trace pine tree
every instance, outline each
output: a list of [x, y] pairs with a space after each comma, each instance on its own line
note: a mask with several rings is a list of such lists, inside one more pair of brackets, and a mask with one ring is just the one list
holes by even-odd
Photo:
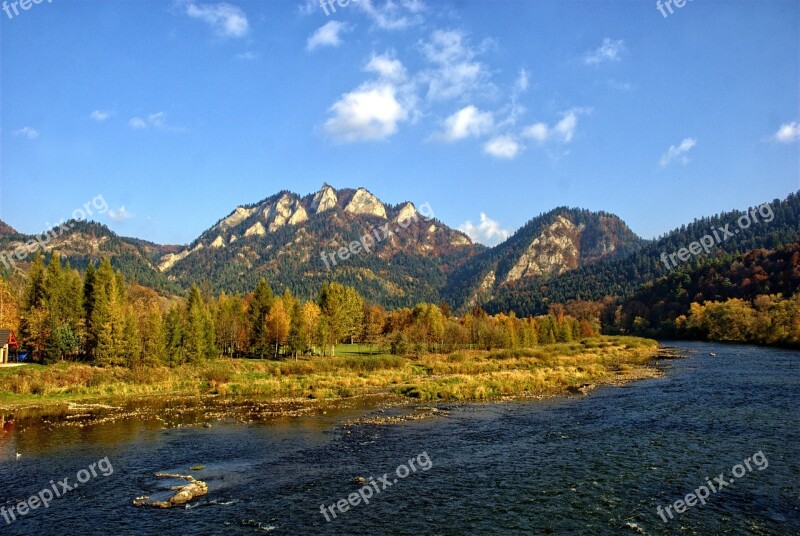
[[160, 363], [164, 361], [164, 344], [162, 315], [157, 304], [151, 304], [145, 314], [140, 332], [142, 351], [142, 364], [146, 366], [152, 366]]
[[20, 337], [31, 350], [31, 360], [40, 360], [50, 334], [50, 329], [46, 312], [46, 304], [45, 271], [41, 256], [37, 253], [34, 257], [28, 273], [28, 280], [24, 294], [20, 317]]
[[166, 314], [163, 323], [163, 335], [165, 358], [166, 362], [171, 366], [176, 366], [182, 364], [185, 360], [183, 340], [184, 334], [184, 318], [178, 305], [173, 305]]
[[186, 314], [186, 327], [183, 340], [183, 344], [186, 358], [188, 362], [196, 363], [202, 359], [208, 357], [213, 350], [213, 325], [210, 319], [210, 316], [204, 304], [197, 285], [193, 285], [190, 290]]
[[274, 296], [272, 290], [264, 278], [261, 278], [251, 299], [248, 313], [250, 328], [250, 351], [259, 355], [263, 358], [265, 354], [269, 352], [269, 343], [264, 328], [265, 319], [274, 301]]
[[88, 345], [93, 351], [90, 357], [95, 363], [108, 366], [124, 364], [125, 343], [123, 334], [124, 328], [124, 298], [125, 294], [124, 281], [119, 273], [115, 273], [108, 258], [103, 258], [97, 270], [90, 298], [93, 303], [91, 311], [91, 316], [87, 321], [87, 335]]
[[127, 366], [132, 369], [140, 368], [144, 365], [141, 336], [137, 319], [132, 307], [129, 306], [125, 311], [122, 339], [124, 346], [121, 357], [124, 359]]

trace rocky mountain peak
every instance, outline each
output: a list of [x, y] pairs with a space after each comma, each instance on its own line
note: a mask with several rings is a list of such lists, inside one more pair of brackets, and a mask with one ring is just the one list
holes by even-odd
[[526, 250], [519, 258], [505, 278], [504, 283], [515, 281], [524, 277], [558, 274], [577, 268], [579, 264], [581, 252], [580, 247], [580, 235], [585, 225], [577, 225], [562, 215], [558, 215], [554, 222], [544, 228], [538, 236], [534, 238]]
[[338, 201], [336, 190], [326, 183], [322, 187], [314, 196], [311, 203], [310, 210], [315, 214], [320, 214], [335, 207]]
[[237, 207], [230, 215], [217, 224], [216, 228], [221, 230], [234, 227], [251, 216], [257, 209], [255, 208], [251, 208]]
[[355, 215], [370, 215], [379, 217], [385, 219], [387, 216], [385, 206], [375, 196], [362, 187], [357, 190], [350, 201], [345, 208], [345, 212]]
[[395, 221], [399, 222], [410, 221], [414, 218], [417, 212], [416, 208], [413, 203], [407, 201], [401, 208], [396, 216]]

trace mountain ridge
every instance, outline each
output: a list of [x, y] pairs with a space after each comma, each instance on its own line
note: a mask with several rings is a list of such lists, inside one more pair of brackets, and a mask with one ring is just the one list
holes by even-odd
[[[300, 296], [313, 296], [324, 281], [336, 281], [356, 287], [367, 299], [392, 308], [424, 301], [435, 303], [445, 301], [458, 311], [480, 305], [490, 312], [511, 311], [524, 315], [546, 311], [550, 304], [571, 299], [599, 299], [605, 296], [629, 296], [640, 284], [664, 274], [657, 255], [662, 251], [676, 251], [707, 231], [709, 225], [721, 225], [744, 213], [737, 210], [695, 220], [653, 240], [642, 239], [620, 218], [612, 213], [560, 206], [532, 218], [505, 241], [491, 248], [473, 242], [466, 234], [437, 220], [430, 207], [406, 201], [395, 204], [385, 203], [364, 187], [336, 189], [325, 182], [318, 191], [300, 195], [285, 189], [252, 204], [239, 205], [186, 245], [162, 245], [136, 238], [119, 236], [101, 223], [72, 221], [69, 230], [49, 243], [46, 251], [58, 250], [72, 266], [80, 269], [106, 255], [127, 278], [165, 293], [182, 294], [192, 283], [201, 282], [211, 291], [246, 292], [263, 276], [279, 291], [287, 289]], [[777, 240], [787, 242], [797, 237], [800, 192], [774, 202], [776, 222], [752, 229], [721, 245], [722, 252], [738, 247], [770, 247]], [[330, 266], [321, 256], [339, 251], [386, 226], [394, 231], [366, 251]], [[29, 235], [0, 233], [0, 249], [8, 251], [25, 244]]]

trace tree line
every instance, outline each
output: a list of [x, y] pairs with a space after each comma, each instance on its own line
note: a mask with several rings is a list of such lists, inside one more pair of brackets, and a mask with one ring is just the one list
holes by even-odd
[[[662, 252], [675, 252], [700, 239], [712, 229], [734, 224], [744, 212], [732, 211], [693, 221], [649, 243], [633, 254], [613, 257], [589, 264], [553, 277], [541, 276], [527, 278], [509, 284], [491, 300], [480, 304], [489, 312], [514, 311], [521, 316], [544, 313], [554, 303], [564, 303], [571, 299], [600, 300], [607, 296], [626, 298], [633, 296], [642, 287], [672, 273], [696, 269], [720, 259], [741, 255], [759, 248], [775, 250], [797, 243], [800, 238], [800, 192], [794, 192], [783, 201], [773, 200], [770, 205], [774, 218], [768, 223], [754, 224], [715, 246], [715, 251], [709, 256], [703, 255], [690, 261], [673, 271], [667, 270], [660, 258]], [[474, 274], [471, 288], [479, 283], [478, 274]]]
[[458, 348], [518, 348], [579, 339], [600, 334], [599, 314], [582, 314], [580, 319], [563, 308], [555, 308], [551, 314], [524, 318], [503, 314], [490, 315], [478, 307], [457, 318], [446, 304], [423, 303], [390, 311], [363, 298], [355, 288], [335, 282], [324, 282], [315, 299], [301, 300], [287, 290], [277, 296], [263, 277], [249, 294], [212, 293], [193, 284], [186, 297], [164, 297], [149, 288], [128, 282], [106, 257], [97, 264], [89, 263], [82, 274], [54, 252], [47, 263], [38, 255], [33, 260], [20, 296], [16, 297], [5, 279], [0, 286], [3, 321], [18, 329], [21, 346], [31, 353], [30, 360], [47, 364], [66, 360], [83, 361], [102, 366], [124, 366], [133, 368], [160, 365], [176, 366], [215, 357], [288, 358], [304, 355], [334, 356], [339, 343], [362, 344], [365, 350], [398, 354], [449, 351]]
[[610, 304], [601, 315], [606, 331], [632, 333], [651, 337], [674, 338], [692, 338], [800, 347], [800, 262], [800, 241], [772, 250], [758, 249], [744, 255], [725, 254], [713, 259], [705, 259], [693, 266], [679, 267], [665, 276], [643, 286], [630, 298]]

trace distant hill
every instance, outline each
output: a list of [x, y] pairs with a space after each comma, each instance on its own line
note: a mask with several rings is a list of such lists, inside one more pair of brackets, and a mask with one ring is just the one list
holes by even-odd
[[800, 290], [800, 241], [772, 250], [760, 249], [744, 254], [723, 254], [719, 257], [706, 259], [695, 265], [681, 267], [641, 287], [634, 295], [623, 302], [623, 311], [631, 323], [637, 315], [649, 321], [651, 326], [657, 327], [665, 320], [671, 321], [681, 315], [687, 315], [691, 302], [723, 301], [733, 298], [752, 300], [761, 295], [781, 294], [785, 297], [790, 297]]
[[443, 298], [459, 307], [490, 304], [499, 296], [503, 296], [509, 288], [524, 287], [528, 281], [545, 281], [593, 264], [602, 260], [624, 258], [641, 248], [646, 242], [633, 233], [623, 221], [613, 214], [564, 207], [560, 207], [532, 219], [507, 240], [495, 247], [480, 254], [453, 274], [443, 291]]
[[[101, 223], [71, 220], [64, 224], [63, 234], [54, 229], [50, 234], [51, 238], [45, 242], [46, 252], [37, 249], [40, 253], [47, 253], [55, 249], [75, 268], [84, 269], [90, 261], [97, 261], [105, 256], [111, 258], [113, 265], [117, 268], [130, 280], [166, 293], [181, 293], [183, 288], [171, 281], [156, 268], [155, 260], [174, 249], [174, 246], [162, 246], [138, 239], [120, 237]], [[0, 235], [0, 251], [11, 251], [37, 238], [32, 235]], [[30, 254], [24, 261], [16, 263], [19, 268], [24, 269], [32, 258]], [[8, 271], [1, 265], [0, 270]]]
[[629, 255], [622, 255], [601, 260], [553, 277], [537, 276], [510, 283], [500, 288], [495, 298], [483, 305], [488, 312], [514, 311], [519, 315], [545, 313], [551, 304], [562, 303], [572, 299], [597, 300], [607, 296], [630, 297], [642, 284], [667, 274], [670, 270], [662, 259], [662, 254], [673, 254], [708, 235], [713, 237], [714, 230], [721, 239], [727, 235], [718, 229], [726, 227], [732, 235], [719, 242], [715, 242], [709, 254], [703, 253], [678, 266], [691, 268], [700, 264], [708, 257], [715, 257], [725, 253], [740, 254], [763, 248], [774, 249], [797, 241], [800, 236], [800, 191], [789, 195], [785, 200], [774, 200], [769, 205], [772, 216], [768, 222], [759, 216], [759, 221], [742, 230], [735, 222], [746, 213], [739, 211], [733, 211], [695, 220], [642, 247]]

